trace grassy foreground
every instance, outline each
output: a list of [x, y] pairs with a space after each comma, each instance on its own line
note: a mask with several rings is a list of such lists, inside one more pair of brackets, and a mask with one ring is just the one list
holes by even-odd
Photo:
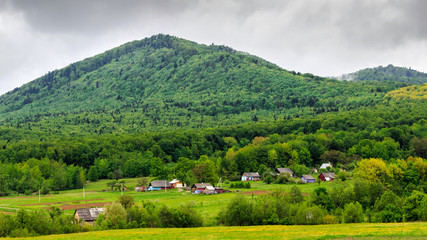
[[117, 239], [220, 239], [311, 239], [350, 239], [363, 237], [365, 239], [427, 239], [427, 223], [415, 222], [417, 223], [375, 223], [324, 225], [304, 226], [260, 226], [238, 227], [213, 227], [173, 229], [140, 229], [118, 230], [100, 231], [72, 234], [42, 236], [33, 238], [22, 238], [25, 239], [37, 239], [41, 240], [48, 239], [92, 239], [96, 240]]

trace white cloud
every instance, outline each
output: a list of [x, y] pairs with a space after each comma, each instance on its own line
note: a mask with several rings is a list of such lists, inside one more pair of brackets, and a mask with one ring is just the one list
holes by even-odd
[[363, 68], [389, 64], [408, 67], [427, 72], [425, 61], [427, 54], [427, 30], [424, 25], [427, 20], [427, 16], [424, 12], [427, 7], [427, 1], [419, 0], [400, 1], [394, 0], [371, 1], [367, 0], [322, 0], [312, 1], [304, 0], [292, 1], [272, 0], [268, 1], [246, 0], [220, 0], [216, 1], [200, 0], [167, 0], [163, 1], [147, 0], [93, 0], [89, 1], [77, 0], [73, 1], [25, 0], [0, 0], [0, 94], [55, 69], [96, 54], [130, 41], [161, 33], [173, 35], [206, 44], [221, 44], [262, 57], [286, 69], [317, 74], [324, 76], [332, 76], [355, 71]]

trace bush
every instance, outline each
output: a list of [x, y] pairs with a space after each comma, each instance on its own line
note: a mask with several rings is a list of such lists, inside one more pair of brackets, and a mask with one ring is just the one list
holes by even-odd
[[291, 177], [292, 176], [288, 173], [280, 173], [278, 177], [277, 175], [276, 182], [276, 183], [281, 184], [285, 184], [290, 181]]
[[247, 199], [242, 195], [236, 195], [230, 202], [222, 213], [217, 218], [220, 224], [223, 224], [229, 226], [247, 226], [253, 224], [253, 204]]
[[338, 224], [339, 222], [339, 218], [338, 220], [335, 216], [331, 215], [325, 215], [323, 218], [322, 223], [325, 224]]
[[263, 181], [265, 182], [263, 183], [270, 184], [274, 181], [274, 180], [271, 174], [267, 174]]

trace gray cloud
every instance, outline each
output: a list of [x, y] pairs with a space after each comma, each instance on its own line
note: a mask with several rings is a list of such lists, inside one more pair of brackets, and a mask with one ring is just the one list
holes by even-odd
[[361, 1], [324, 0], [310, 1], [306, 0], [292, 1], [272, 0], [268, 1], [248, 0], [220, 0], [216, 1], [200, 0], [128, 0], [124, 1], [114, 0], [69, 1], [61, 0], [0, 0], [0, 93], [10, 90], [47, 72], [130, 41], [161, 33], [169, 34], [206, 44], [222, 44], [260, 56], [287, 69], [327, 76], [337, 75], [367, 67], [372, 67], [391, 63], [416, 69], [427, 72], [425, 57], [427, 53], [427, 16], [424, 12], [427, 7], [427, 1], [419, 0], [396, 1], [398, 0]]

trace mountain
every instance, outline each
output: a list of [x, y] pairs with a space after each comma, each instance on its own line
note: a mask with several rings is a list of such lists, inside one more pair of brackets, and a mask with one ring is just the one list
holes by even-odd
[[53, 134], [83, 134], [128, 133], [186, 128], [213, 127], [247, 122], [289, 118], [300, 115], [309, 115], [327, 112], [344, 111], [366, 106], [373, 106], [383, 101], [382, 97], [388, 92], [407, 85], [403, 83], [372, 83], [344, 82], [286, 70], [258, 57], [223, 46], [212, 45], [208, 46], [171, 36], [159, 34], [139, 41], [131, 42], [100, 54], [72, 64], [62, 69], [55, 70], [0, 97], [0, 125], [21, 128]]
[[353, 73], [345, 74], [336, 79], [342, 80], [355, 81], [390, 81], [407, 83], [412, 85], [416, 84], [420, 84], [427, 83], [427, 73], [425, 73], [410, 69], [402, 67], [397, 67], [390, 64], [385, 67], [381, 66], [373, 68], [367, 68]]

